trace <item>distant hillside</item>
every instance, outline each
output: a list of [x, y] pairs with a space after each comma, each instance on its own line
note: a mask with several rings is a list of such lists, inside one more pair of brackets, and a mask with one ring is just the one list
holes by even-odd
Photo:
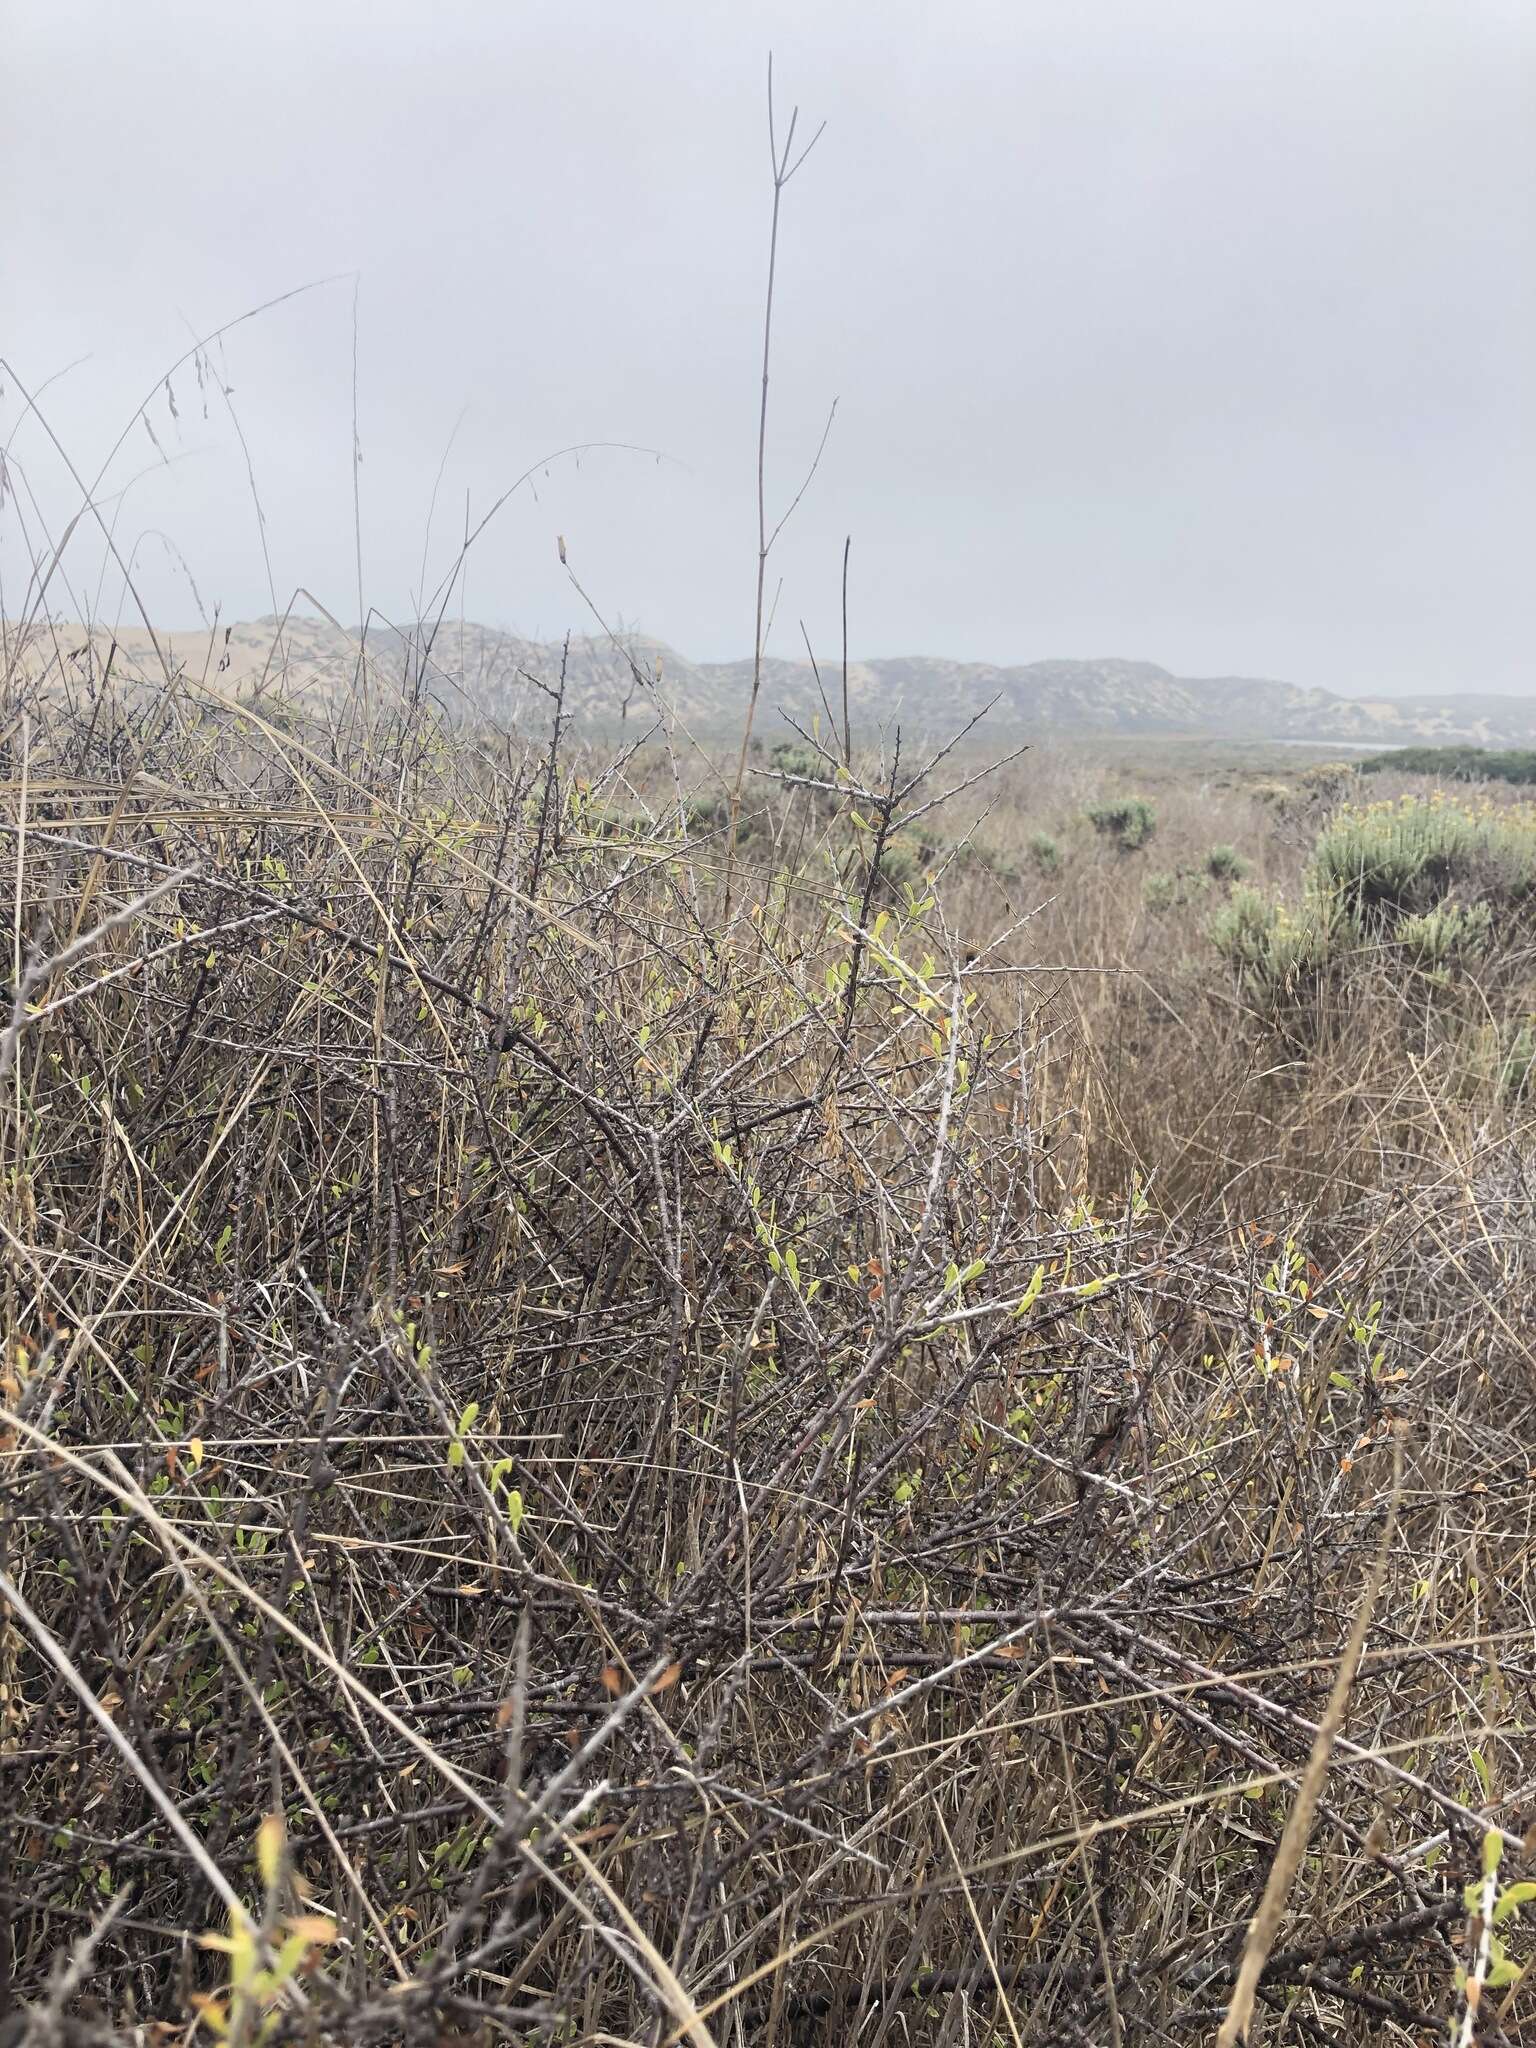
[[[985, 729], [992, 735], [1177, 735], [1390, 745], [1432, 743], [1504, 746], [1536, 743], [1536, 700], [1491, 695], [1350, 699], [1325, 690], [1243, 677], [1183, 678], [1147, 661], [1056, 659], [1011, 666], [916, 656], [858, 661], [849, 667], [849, 701], [861, 731], [899, 722], [910, 731], [952, 728], [996, 700]], [[258, 691], [331, 695], [350, 684], [362, 658], [375, 684], [423, 689], [455, 717], [486, 716], [507, 724], [545, 723], [563, 665], [566, 712], [581, 725], [604, 727], [663, 703], [686, 728], [704, 737], [737, 729], [750, 687], [751, 662], [696, 663], [644, 636], [572, 638], [567, 651], [478, 624], [445, 623], [428, 646], [422, 633], [372, 624], [366, 640], [314, 617], [295, 617], [282, 626], [270, 619], [160, 638], [172, 663], [236, 696]], [[56, 623], [30, 633], [26, 658], [28, 669], [57, 677], [101, 667], [114, 640], [109, 631]], [[765, 663], [761, 715], [770, 727], [779, 708], [804, 721], [820, 707], [811, 665], [770, 657]], [[159, 669], [147, 633], [125, 628], [116, 635], [115, 671], [153, 681]], [[835, 664], [821, 670], [829, 701], [840, 703], [840, 676]]]

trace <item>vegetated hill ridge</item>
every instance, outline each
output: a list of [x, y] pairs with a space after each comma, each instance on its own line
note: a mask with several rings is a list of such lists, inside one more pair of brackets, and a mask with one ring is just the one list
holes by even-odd
[[[1240, 677], [1185, 678], [1150, 662], [1119, 659], [1048, 659], [1014, 666], [913, 656], [853, 661], [848, 676], [850, 708], [861, 731], [898, 722], [911, 731], [949, 729], [992, 706], [985, 725], [989, 735], [1177, 735], [1392, 745], [1434, 741], [1502, 745], [1536, 742], [1536, 700], [1486, 694], [1358, 698], [1281, 682]], [[750, 689], [751, 659], [722, 663], [691, 662], [657, 639], [637, 634], [573, 637], [567, 645], [537, 642], [485, 625], [446, 620], [436, 631], [371, 623], [366, 637], [309, 615], [158, 635], [161, 651], [175, 666], [243, 699], [254, 692], [329, 695], [350, 684], [362, 655], [376, 681], [422, 689], [455, 718], [483, 714], [506, 723], [544, 722], [563, 670], [566, 712], [580, 724], [597, 727], [644, 717], [659, 702], [700, 736], [737, 730]], [[160, 661], [143, 627], [116, 630], [55, 622], [28, 629], [26, 665], [60, 677], [100, 673], [115, 642], [114, 672], [154, 680]], [[804, 723], [822, 704], [809, 662], [769, 657], [764, 662], [760, 716], [771, 733], [781, 709]], [[826, 702], [840, 712], [841, 673], [835, 661], [820, 668]]]

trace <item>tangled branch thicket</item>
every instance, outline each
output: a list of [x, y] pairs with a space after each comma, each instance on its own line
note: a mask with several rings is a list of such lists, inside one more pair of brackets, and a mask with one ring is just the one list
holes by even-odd
[[[1104, 1081], [1074, 982], [1025, 972], [1009, 929], [962, 930], [939, 881], [888, 879], [881, 856], [942, 788], [888, 760], [817, 756], [757, 777], [762, 830], [742, 833], [730, 924], [720, 922], [726, 830], [674, 780], [667, 745], [586, 755], [553, 736], [524, 743], [438, 723], [424, 697], [236, 707], [179, 678], [146, 695], [16, 670], [5, 710], [3, 838], [16, 950], [3, 1043], [4, 1435], [0, 1443], [0, 1866], [10, 1994], [36, 2042], [1196, 2042], [1215, 2032], [1378, 1546], [1387, 1578], [1282, 1927], [1258, 1974], [1255, 2027], [1273, 2042], [1515, 2040], [1522, 2032], [1520, 1877], [1533, 1790], [1529, 1285], [1536, 1186], [1518, 1127], [1403, 1110], [1369, 1123], [1386, 1174], [1315, 1215], [1168, 1203], [1134, 1174], [1093, 1194], [1091, 1147], [1067, 1170], [1058, 1136]], [[1497, 1939], [1467, 1893], [1502, 1846]]]

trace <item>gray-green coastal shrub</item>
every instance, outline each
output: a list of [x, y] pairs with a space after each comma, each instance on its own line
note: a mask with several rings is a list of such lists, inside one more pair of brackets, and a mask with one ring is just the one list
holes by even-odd
[[1423, 914], [1454, 897], [1465, 903], [1483, 902], [1494, 912], [1512, 912], [1526, 905], [1536, 888], [1536, 813], [1525, 806], [1464, 806], [1436, 797], [1408, 799], [1339, 812], [1319, 834], [1309, 868], [1308, 887], [1315, 894], [1332, 898], [1363, 935], [1392, 936], [1403, 919]]
[[1308, 901], [1295, 913], [1251, 887], [1238, 885], [1212, 921], [1211, 932], [1216, 946], [1234, 965], [1253, 992], [1267, 999], [1294, 998], [1313, 988], [1339, 950], [1339, 920], [1327, 905]]
[[1325, 966], [1396, 958], [1446, 987], [1454, 980], [1453, 970], [1487, 958], [1529, 928], [1536, 911], [1536, 807], [1457, 804], [1438, 795], [1341, 810], [1318, 833], [1304, 876], [1301, 902], [1295, 910], [1240, 884], [1212, 924], [1212, 938], [1252, 990], [1270, 997], [1292, 994], [1314, 984]]
[[1034, 866], [1041, 875], [1049, 876], [1057, 874], [1061, 866], [1061, 855], [1058, 843], [1052, 835], [1042, 830], [1032, 833], [1027, 842], [1027, 851]]
[[1153, 805], [1142, 797], [1119, 797], [1090, 806], [1084, 814], [1099, 834], [1111, 840], [1122, 853], [1140, 849], [1152, 838], [1156, 829], [1156, 817]]
[[1404, 918], [1397, 926], [1396, 940], [1412, 963], [1427, 968], [1442, 968], [1464, 963], [1488, 952], [1494, 937], [1493, 913], [1487, 902], [1468, 905], [1443, 903], [1426, 912]]

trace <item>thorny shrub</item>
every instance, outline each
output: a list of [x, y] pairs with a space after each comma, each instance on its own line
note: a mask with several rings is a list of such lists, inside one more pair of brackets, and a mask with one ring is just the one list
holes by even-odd
[[[374, 693], [318, 713], [225, 705], [193, 682], [123, 699], [97, 676], [79, 699], [13, 682], [2, 764], [16, 944], [3, 1090], [6, 1309], [0, 1546], [0, 1904], [10, 1991], [37, 2041], [576, 2042], [1207, 2041], [1219, 2016], [1389, 1501], [1393, 1440], [1406, 1458], [1386, 1592], [1260, 2008], [1273, 2041], [1428, 2039], [1476, 2001], [1480, 2039], [1513, 2039], [1530, 2018], [1524, 1991], [1489, 1967], [1467, 1896], [1491, 1825], [1518, 1880], [1530, 1793], [1530, 1165], [1517, 1141], [1336, 1208], [1326, 1228], [1230, 1210], [1162, 1215], [1153, 1188], [1069, 1189], [1053, 1163], [1062, 1020], [992, 933], [971, 946], [925, 874], [882, 889], [882, 852], [918, 826], [926, 799], [898, 762], [818, 760], [840, 836], [793, 869], [727, 848], [657, 752], [568, 758], [555, 740], [444, 732]], [[1513, 1971], [1529, 1950], [1518, 1901], [1498, 1934]]]

